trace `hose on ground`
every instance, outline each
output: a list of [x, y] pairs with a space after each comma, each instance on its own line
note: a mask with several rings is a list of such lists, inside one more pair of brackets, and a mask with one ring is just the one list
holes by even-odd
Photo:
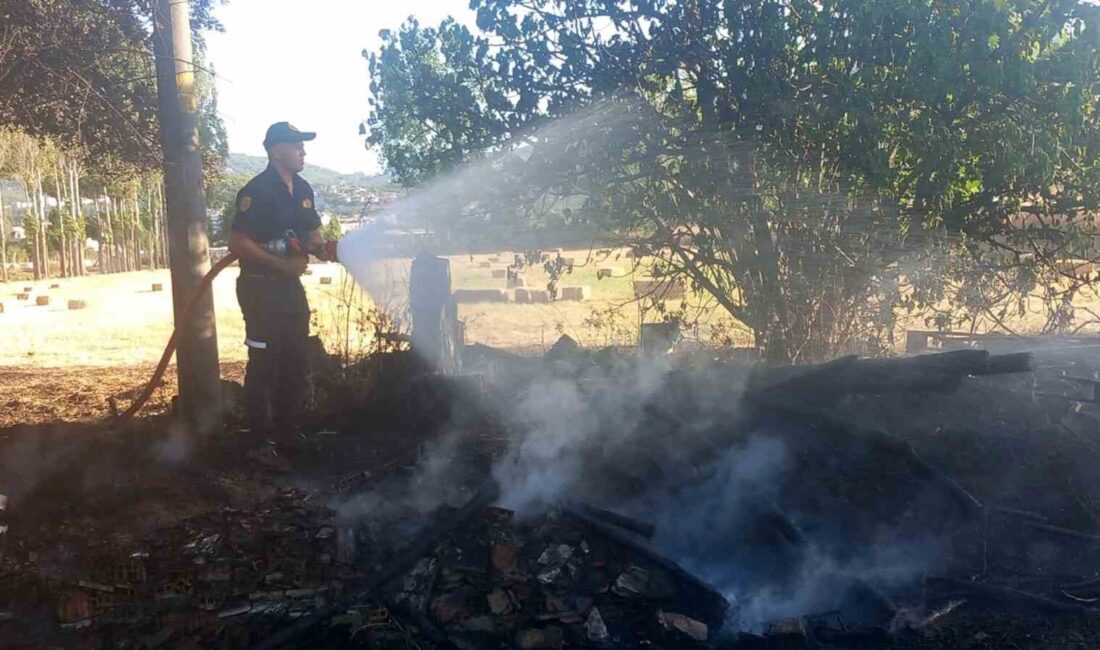
[[220, 272], [237, 260], [237, 255], [230, 253], [212, 266], [192, 292], [187, 298], [182, 310], [177, 317], [175, 326], [158, 364], [151, 378], [137, 399], [123, 413], [112, 415], [108, 422], [113, 425], [123, 424], [135, 416], [147, 402], [160, 382], [176, 349], [182, 328], [187, 326], [191, 319], [192, 313], [200, 299], [210, 287], [213, 280]]

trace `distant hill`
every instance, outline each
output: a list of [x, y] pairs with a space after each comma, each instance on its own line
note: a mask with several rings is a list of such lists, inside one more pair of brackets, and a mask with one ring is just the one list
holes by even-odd
[[[392, 183], [389, 175], [369, 175], [361, 173], [345, 174], [326, 168], [307, 163], [301, 176], [314, 185], [323, 186], [346, 184], [367, 188], [386, 188]], [[227, 162], [227, 173], [232, 174], [241, 174], [249, 176], [253, 176], [263, 171], [267, 165], [267, 158], [239, 153], [231, 153]]]

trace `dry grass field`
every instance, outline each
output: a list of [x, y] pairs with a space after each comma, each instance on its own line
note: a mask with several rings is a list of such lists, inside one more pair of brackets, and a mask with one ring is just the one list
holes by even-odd
[[[143, 385], [159, 357], [172, 329], [170, 282], [167, 270], [67, 279], [0, 283], [0, 342], [0, 426], [57, 419], [88, 421], [107, 416], [107, 397], [123, 395]], [[564, 332], [587, 346], [634, 343], [640, 323], [659, 316], [641, 313], [634, 297], [634, 280], [645, 274], [623, 255], [597, 260], [588, 250], [563, 252], [574, 260], [574, 271], [563, 278], [558, 287], [588, 286], [588, 299], [578, 302], [559, 300], [541, 304], [517, 304], [513, 291], [508, 291], [508, 302], [472, 302], [459, 304], [459, 317], [466, 322], [467, 340], [525, 353], [542, 353]], [[314, 312], [313, 330], [332, 352], [365, 350], [369, 341], [357, 331], [355, 313], [371, 303], [353, 283], [341, 265], [317, 263], [303, 280]], [[223, 377], [241, 380], [245, 361], [244, 326], [235, 295], [236, 267], [230, 267], [213, 284]], [[506, 279], [499, 276], [512, 260], [512, 252], [451, 257], [453, 288], [506, 290]], [[407, 292], [409, 260], [395, 260], [372, 270], [373, 292], [388, 311], [400, 312]], [[540, 267], [523, 272], [526, 288], [545, 291], [548, 279]], [[172, 371], [164, 388], [158, 391], [149, 409], [164, 410], [175, 389]], [[718, 315], [713, 321], [731, 327], [737, 345], [752, 345], [748, 332]], [[1039, 315], [1027, 315], [1017, 323], [1023, 332], [1041, 322]], [[85, 309], [68, 310], [68, 300], [84, 300]], [[920, 318], [910, 318], [907, 325], [924, 330]], [[47, 306], [36, 305], [38, 296], [49, 296]], [[164, 291], [152, 292], [153, 283], [162, 283]], [[29, 287], [27, 301], [15, 297]]]
[[[170, 279], [166, 269], [80, 278], [0, 283], [0, 341], [0, 426], [57, 419], [88, 421], [107, 416], [107, 398], [136, 389], [146, 381], [172, 331]], [[592, 298], [585, 302], [555, 302], [547, 304], [473, 303], [460, 305], [460, 315], [467, 323], [468, 340], [528, 352], [542, 351], [565, 332], [591, 345], [629, 340], [639, 321], [636, 307], [628, 306], [617, 334], [584, 324], [593, 313], [631, 302], [632, 286], [630, 277], [596, 278], [596, 264], [583, 265], [587, 250], [573, 254], [578, 267], [562, 284], [591, 286]], [[313, 328], [331, 351], [366, 349], [367, 341], [357, 335], [353, 315], [369, 302], [353, 284], [341, 265], [314, 264], [304, 281], [314, 313]], [[244, 325], [234, 293], [238, 268], [232, 266], [215, 279], [213, 286], [223, 377], [240, 380], [247, 355], [243, 342]], [[494, 270], [504, 269], [512, 258], [509, 254], [452, 257], [453, 286], [457, 289], [505, 288], [506, 279], [492, 277]], [[395, 260], [375, 274], [389, 296], [400, 296], [407, 291], [408, 260]], [[153, 412], [165, 409], [175, 388], [173, 373], [169, 371], [165, 387], [157, 392], [149, 407]], [[529, 287], [545, 289], [547, 278], [540, 268], [524, 275]], [[68, 310], [69, 300], [85, 301], [85, 309]], [[621, 276], [630, 271], [629, 263], [601, 264], [621, 267]], [[400, 312], [402, 300], [388, 301], [386, 305]], [[36, 305], [39, 296], [49, 296], [49, 305]], [[349, 303], [353, 313], [350, 325], [345, 315]], [[151, 290], [155, 282], [164, 286], [161, 292]], [[16, 299], [27, 288], [27, 300]]]

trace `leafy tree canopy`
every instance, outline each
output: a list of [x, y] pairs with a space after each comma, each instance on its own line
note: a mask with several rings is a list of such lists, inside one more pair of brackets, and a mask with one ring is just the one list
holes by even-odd
[[1100, 7], [1071, 0], [765, 0], [746, 4], [729, 0], [472, 0], [481, 37], [450, 20], [428, 29], [411, 20], [396, 31], [384, 32], [382, 49], [370, 55], [372, 100], [368, 144], [379, 147], [391, 172], [406, 185], [436, 178], [488, 152], [510, 148], [524, 154], [487, 167], [502, 182], [478, 184], [447, 218], [484, 223], [530, 213], [553, 197], [584, 197], [575, 217], [599, 224], [610, 237], [658, 257], [656, 272], [682, 277], [748, 326], [772, 359], [818, 358], [846, 349], [887, 344], [899, 311], [934, 308], [947, 300], [963, 310], [936, 323], [944, 327], [987, 317], [1001, 323], [1010, 309], [1023, 309], [1028, 293], [1041, 292], [1052, 329], [1072, 323], [1072, 298], [1082, 285], [1053, 271], [1057, 258], [1091, 256], [1092, 217], [1100, 198], [1100, 126], [1097, 122]]

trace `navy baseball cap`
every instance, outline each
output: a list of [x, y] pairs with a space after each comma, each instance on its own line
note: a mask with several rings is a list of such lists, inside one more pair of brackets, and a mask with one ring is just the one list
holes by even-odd
[[267, 130], [263, 144], [265, 148], [278, 144], [285, 143], [294, 143], [314, 140], [317, 133], [301, 131], [287, 122], [278, 122], [271, 125]]

